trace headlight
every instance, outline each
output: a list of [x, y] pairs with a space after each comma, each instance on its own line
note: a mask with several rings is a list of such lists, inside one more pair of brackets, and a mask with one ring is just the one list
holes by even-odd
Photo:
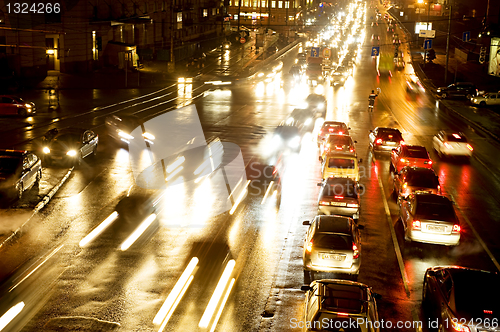
[[312, 118], [308, 118], [305, 122], [305, 124], [306, 126], [312, 123]]
[[440, 93], [441, 91], [441, 89], [437, 89], [437, 92]]
[[282, 144], [281, 143], [281, 137], [279, 135], [275, 135], [274, 137], [273, 135], [272, 142], [274, 146]]
[[261, 72], [256, 76], [261, 77], [265, 76], [263, 75], [265, 74]]
[[50, 149], [48, 147], [44, 147], [43, 150], [43, 151], [45, 154], [49, 154], [50, 153]]
[[294, 120], [294, 118], [292, 117], [290, 117], [286, 120], [286, 124], [292, 124]]
[[324, 106], [324, 103], [318, 103], [317, 107], [320, 108], [324, 108], [325, 104]]
[[25, 107], [30, 108], [32, 108], [32, 105], [26, 103], [25, 106]]
[[67, 152], [66, 155], [73, 157], [77, 155], [75, 154], [77, 154], [75, 150], [71, 150]]
[[300, 143], [300, 136], [295, 136], [294, 138], [290, 140], [288, 144], [290, 148], [295, 148], [299, 147]]
[[121, 130], [118, 131], [118, 136], [122, 137], [120, 138], [126, 138], [124, 139], [130, 140], [134, 138], [134, 137], [126, 133]]
[[477, 99], [475, 97], [473, 100], [474, 103], [477, 103]]

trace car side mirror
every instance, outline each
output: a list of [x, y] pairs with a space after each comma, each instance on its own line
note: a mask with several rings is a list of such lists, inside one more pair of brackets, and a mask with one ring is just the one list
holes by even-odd
[[323, 183], [319, 182], [318, 181], [317, 186], [322, 186], [322, 184]]
[[382, 298], [382, 295], [381, 295], [377, 293], [372, 292], [372, 296], [373, 298], [378, 300]]
[[358, 163], [362, 163], [363, 159], [359, 159]]
[[310, 225], [310, 221], [303, 221], [302, 225]]
[[355, 143], [357, 144], [358, 143], [355, 139], [354, 142]]
[[302, 287], [301, 285], [301, 290], [303, 291], [307, 291], [311, 290], [311, 287], [308, 285], [303, 285]]

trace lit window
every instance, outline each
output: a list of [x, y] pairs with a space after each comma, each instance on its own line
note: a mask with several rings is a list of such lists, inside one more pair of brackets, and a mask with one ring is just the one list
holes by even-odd
[[215, 16], [216, 14], [216, 8], [212, 8], [212, 16]]
[[258, 7], [258, 0], [253, 0], [253, 6], [254, 8]]
[[276, 8], [276, 1], [271, 1], [271, 8]]
[[278, 1], [278, 8], [283, 8], [283, 1]]
[[261, 2], [261, 7], [266, 7], [267, 5], [266, 6], [266, 2], [267, 1], [263, 0]]
[[235, 6], [239, 6], [239, 0], [235, 0]]
[[238, 18], [238, 14], [234, 14], [233, 16], [236, 21]]
[[182, 29], [182, 12], [178, 12], [177, 15], [177, 29]]
[[285, 8], [290, 8], [289, 5], [289, 1], [285, 1]]
[[249, 1], [247, 0], [245, 0], [244, 5], [245, 7], [249, 7]]
[[208, 15], [208, 9], [203, 9], [203, 17], [207, 17]]

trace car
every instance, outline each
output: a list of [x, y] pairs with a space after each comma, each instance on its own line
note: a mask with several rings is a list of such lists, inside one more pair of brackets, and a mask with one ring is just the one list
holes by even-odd
[[350, 126], [349, 128], [344, 122], [334, 121], [324, 121], [321, 128], [318, 133], [317, 140], [317, 144], [319, 148], [326, 138], [330, 135], [349, 135]]
[[334, 152], [336, 153], [327, 154], [324, 159], [322, 163], [322, 179], [325, 179], [333, 177], [349, 178], [355, 181], [359, 181], [359, 164], [362, 160], [358, 160], [356, 155], [352, 153], [340, 152]]
[[248, 197], [258, 197], [261, 204], [265, 204], [271, 201], [275, 203], [278, 208], [281, 203], [281, 190], [282, 184], [280, 174], [279, 167], [275, 165], [271, 165], [258, 162], [251, 162], [247, 168], [247, 179], [251, 181], [248, 187]]
[[276, 127], [273, 133], [271, 138], [270, 147], [274, 152], [281, 151], [286, 151], [299, 152], [301, 145], [301, 129], [296, 121], [284, 121]]
[[462, 331], [467, 332], [475, 331], [488, 332], [497, 331], [497, 325], [500, 318], [500, 309], [498, 304], [500, 276], [498, 273], [458, 266], [435, 266], [427, 269], [424, 276], [422, 294], [422, 304], [424, 311], [431, 321], [438, 321], [437, 327], [439, 331], [448, 332]]
[[406, 92], [409, 94], [413, 95], [417, 95], [425, 92], [425, 89], [419, 79], [414, 75], [408, 75], [408, 76], [405, 82], [406, 84]]
[[424, 193], [441, 194], [441, 188], [438, 177], [435, 173], [433, 169], [418, 167], [411, 167], [405, 166], [399, 173], [394, 175], [393, 188], [393, 196], [398, 200], [402, 197], [406, 197], [412, 193]]
[[404, 144], [404, 140], [402, 134], [399, 130], [395, 128], [381, 127], [377, 127], [372, 131], [370, 131], [369, 138], [369, 145], [372, 150], [376, 152], [392, 151], [392, 149], [397, 148], [402, 144]]
[[118, 141], [126, 143], [128, 145], [133, 138], [131, 134], [134, 129], [141, 125], [140, 119], [136, 116], [132, 115], [124, 115], [120, 116], [116, 115], [110, 115], [105, 118], [105, 123], [107, 130], [107, 134], [114, 139]]
[[290, 114], [287, 119], [287, 123], [288, 122], [292, 121], [297, 123], [301, 130], [301, 132], [311, 132], [314, 128], [315, 121], [314, 123], [315, 115], [314, 113], [311, 109], [307, 108], [295, 108]]
[[98, 135], [89, 129], [69, 127], [64, 129], [53, 129], [48, 131], [43, 138], [42, 144], [43, 148], [44, 160], [49, 164], [55, 163], [77, 165], [81, 163], [83, 158], [91, 155], [95, 156], [97, 152], [98, 140], [99, 142]]
[[309, 109], [313, 110], [319, 116], [324, 118], [326, 113], [327, 106], [327, 102], [325, 97], [323, 95], [315, 94], [310, 94], [306, 97], [305, 101], [307, 104]]
[[454, 210], [453, 204], [449, 199], [444, 196], [434, 194], [422, 193], [411, 193], [407, 198], [400, 200], [400, 217], [404, 230], [404, 235], [405, 241], [409, 242], [413, 241], [417, 242], [454, 246], [458, 245], [460, 241], [462, 228]]
[[469, 99], [478, 95], [478, 90], [474, 83], [468, 82], [459, 82], [455, 84], [451, 84], [446, 87], [439, 87], [436, 91], [439, 96], [444, 99], [450, 97], [465, 97]]
[[312, 222], [304, 221], [302, 225], [309, 225], [303, 248], [303, 265], [305, 277], [309, 271], [312, 279], [314, 276], [314, 272], [328, 272], [358, 275], [361, 262], [361, 240], [358, 227], [352, 218], [337, 215], [325, 216], [315, 216]]
[[473, 147], [472, 147], [463, 133], [449, 132], [445, 131], [441, 131], [433, 137], [433, 149], [437, 152], [438, 156], [443, 157], [447, 157], [454, 156], [470, 158], [473, 152]]
[[310, 285], [301, 286], [301, 290], [306, 291], [304, 305], [302, 321], [302, 332], [317, 331], [376, 332], [380, 331], [380, 322], [377, 308], [376, 299], [380, 298], [379, 294], [375, 293], [365, 284], [348, 280], [330, 279], [314, 280]]
[[482, 95], [476, 96], [471, 98], [471, 102], [476, 105], [478, 105], [482, 107], [489, 106], [493, 106], [500, 105], [500, 93], [496, 92], [489, 92], [491, 93], [486, 93]]
[[350, 178], [329, 178], [317, 184], [321, 187], [318, 199], [318, 215], [324, 214], [325, 215], [338, 215], [347, 216], [357, 220], [359, 219], [360, 211], [360, 198], [358, 190], [358, 184]]
[[400, 146], [392, 150], [391, 153], [390, 171], [396, 173], [400, 172], [403, 167], [408, 166], [412, 166], [428, 168], [432, 168], [433, 163], [429, 156], [428, 152], [423, 146], [411, 145], [400, 145]]
[[355, 146], [354, 144], [358, 142], [353, 140], [350, 136], [344, 135], [329, 135], [323, 142], [320, 148], [320, 152], [321, 154], [319, 159], [322, 163], [327, 154], [332, 154], [340, 152], [341, 153], [350, 153], [356, 155]]
[[23, 193], [32, 187], [38, 185], [42, 177], [42, 167], [40, 158], [35, 154], [31, 152], [23, 150], [14, 150], [0, 149], [0, 193], [4, 196], [9, 198], [14, 196], [18, 199], [22, 198]]
[[301, 66], [299, 65], [292, 65], [289, 71], [289, 75], [290, 73], [293, 77], [293, 78], [297, 80], [300, 79], [301, 76], [303, 71]]
[[0, 115], [18, 115], [22, 117], [30, 116], [36, 114], [36, 107], [33, 102], [25, 101], [21, 97], [6, 95], [0, 95]]

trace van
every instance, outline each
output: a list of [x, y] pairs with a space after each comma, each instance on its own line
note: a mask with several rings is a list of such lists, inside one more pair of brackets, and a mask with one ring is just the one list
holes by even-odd
[[338, 177], [349, 178], [355, 181], [359, 181], [359, 164], [362, 160], [358, 160], [355, 154], [349, 153], [339, 153], [335, 153], [327, 154], [324, 159], [322, 167], [322, 178], [325, 179], [332, 177]]

